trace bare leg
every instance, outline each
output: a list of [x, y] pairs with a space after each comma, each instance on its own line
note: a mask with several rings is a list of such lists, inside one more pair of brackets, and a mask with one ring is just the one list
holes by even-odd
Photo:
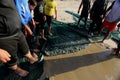
[[84, 27], [87, 31], [86, 22], [87, 24], [87, 17], [85, 17]]
[[110, 32], [111, 31], [107, 31], [107, 32], [105, 36], [101, 42], [105, 42], [103, 41], [109, 36]]
[[20, 67], [17, 66], [19, 65], [15, 65], [10, 67], [9, 68], [13, 70], [19, 75], [23, 77], [27, 76], [29, 72], [25, 70], [20, 68]]
[[119, 55], [120, 48], [117, 48], [115, 52], [116, 55]]
[[48, 29], [49, 36], [50, 35], [52, 35], [51, 30], [51, 26], [49, 24]]
[[42, 38], [45, 40], [47, 40], [44, 35], [44, 29], [42, 29], [41, 32]]
[[36, 36], [36, 41], [38, 45], [40, 45], [39, 38], [39, 36]]
[[103, 31], [103, 25], [102, 27], [101, 25], [100, 30], [98, 30], [98, 36], [100, 36], [102, 31]]
[[79, 26], [81, 18], [80, 16], [77, 24], [77, 27], [81, 27]]

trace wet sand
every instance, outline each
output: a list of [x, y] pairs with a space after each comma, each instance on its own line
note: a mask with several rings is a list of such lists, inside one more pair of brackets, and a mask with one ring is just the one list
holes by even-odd
[[104, 44], [104, 45], [100, 43], [93, 43], [84, 49], [78, 52], [73, 53], [69, 54], [60, 55], [56, 56], [46, 57], [45, 70], [45, 75], [49, 76], [50, 78], [50, 80], [120, 80], [120, 76], [119, 75], [120, 71], [119, 66], [120, 68], [120, 58], [118, 58], [112, 55], [113, 51], [110, 47], [109, 45], [109, 47]]
[[[50, 80], [120, 80], [120, 75], [119, 77], [120, 69], [120, 58], [116, 57], [112, 55], [113, 51], [113, 48], [116, 48], [116, 43], [110, 39], [109, 40], [105, 40], [105, 42], [103, 43], [92, 43], [84, 49], [83, 49], [80, 51], [68, 54], [59, 55], [55, 56], [45, 57], [46, 62], [45, 63], [45, 69], [44, 76], [49, 76], [50, 78]], [[68, 0], [63, 1], [59, 1], [57, 0], [58, 6], [58, 19], [59, 21], [68, 22], [75, 22], [74, 17], [71, 15], [65, 12], [66, 10], [76, 12], [77, 14], [77, 12], [78, 7], [80, 3], [79, 1], [81, 0], [74, 0], [76, 1], [71, 0], [67, 1]]]

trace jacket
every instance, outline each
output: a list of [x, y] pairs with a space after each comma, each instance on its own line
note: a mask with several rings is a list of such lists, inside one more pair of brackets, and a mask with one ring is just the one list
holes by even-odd
[[20, 18], [15, 6], [14, 1], [15, 0], [0, 0], [0, 38], [5, 37], [11, 36], [15, 34], [21, 30], [21, 25]]

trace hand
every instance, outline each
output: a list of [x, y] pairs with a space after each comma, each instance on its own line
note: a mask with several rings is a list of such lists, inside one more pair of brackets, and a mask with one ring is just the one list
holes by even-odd
[[39, 24], [39, 22], [35, 21], [35, 24]]
[[34, 34], [33, 33], [29, 26], [27, 25], [25, 25], [25, 30], [26, 36], [30, 35]]
[[0, 62], [5, 63], [6, 63], [11, 60], [10, 58], [11, 56], [8, 52], [2, 49], [0, 49]]
[[56, 20], [57, 20], [57, 17], [53, 18]]

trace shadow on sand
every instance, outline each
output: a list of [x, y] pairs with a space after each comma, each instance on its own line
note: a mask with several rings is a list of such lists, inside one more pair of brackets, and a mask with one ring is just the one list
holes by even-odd
[[46, 74], [50, 76], [50, 77], [56, 75], [57, 75], [71, 71], [78, 69], [78, 68], [92, 65], [102, 62], [115, 58], [117, 58], [111, 54], [112, 50], [108, 50], [103, 52], [98, 53], [86, 54], [87, 55], [77, 56], [71, 57], [58, 59], [48, 60], [46, 62], [46, 66], [45, 64], [46, 70]]

